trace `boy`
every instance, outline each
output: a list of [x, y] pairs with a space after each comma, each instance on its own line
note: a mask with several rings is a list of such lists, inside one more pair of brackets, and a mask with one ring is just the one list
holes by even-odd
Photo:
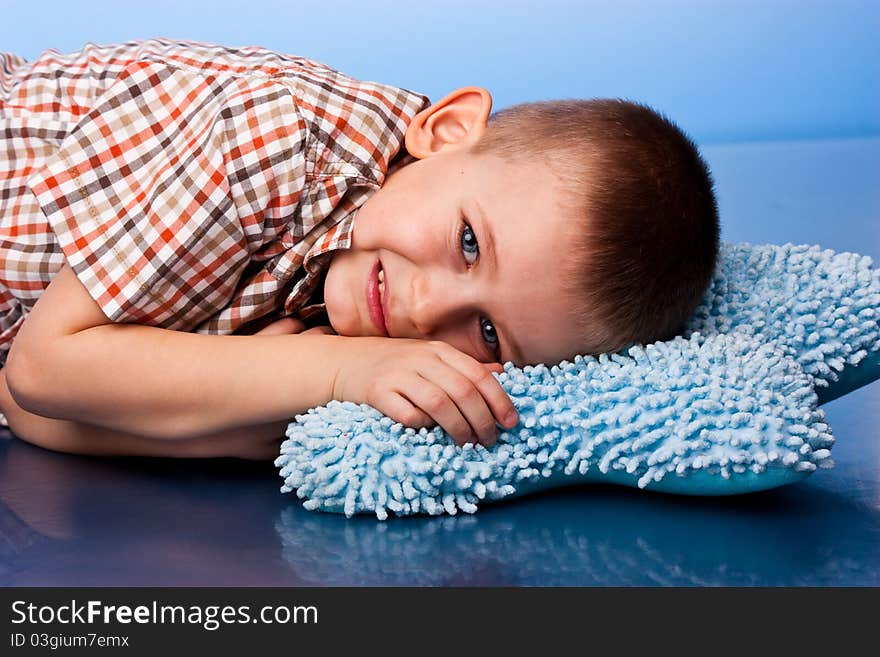
[[7, 177], [0, 202], [0, 346], [8, 350], [0, 393], [0, 406], [17, 436], [54, 449], [80, 453], [273, 458], [291, 417], [333, 399], [367, 403], [409, 427], [440, 425], [458, 442], [494, 443], [497, 428], [516, 426], [516, 410], [491, 372], [502, 372], [501, 362], [546, 363], [672, 336], [691, 313], [712, 277], [718, 245], [718, 218], [711, 177], [695, 146], [675, 125], [644, 106], [614, 100], [544, 102], [517, 106], [490, 116], [492, 96], [480, 86], [457, 89], [433, 105], [423, 95], [372, 82], [360, 82], [317, 62], [262, 50], [158, 39], [100, 47], [65, 56], [49, 50], [32, 64], [6, 55], [0, 67], [0, 121], [5, 131]]

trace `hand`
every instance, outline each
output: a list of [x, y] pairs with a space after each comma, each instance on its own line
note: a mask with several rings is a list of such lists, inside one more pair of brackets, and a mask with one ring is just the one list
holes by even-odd
[[[458, 445], [478, 441], [485, 446], [491, 446], [497, 438], [496, 421], [507, 429], [519, 422], [512, 402], [492, 372], [503, 372], [502, 364], [482, 363], [444, 342], [397, 338], [371, 337], [355, 337], [340, 345], [344, 350], [333, 383], [333, 399], [368, 404], [406, 426], [416, 428], [441, 425]], [[514, 414], [513, 420], [504, 421], [510, 412]]]

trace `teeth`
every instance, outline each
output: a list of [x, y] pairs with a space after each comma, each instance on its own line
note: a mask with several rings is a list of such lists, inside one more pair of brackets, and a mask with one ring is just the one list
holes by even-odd
[[384, 270], [382, 269], [380, 269], [378, 273], [378, 279], [379, 283], [383, 283], [384, 281]]

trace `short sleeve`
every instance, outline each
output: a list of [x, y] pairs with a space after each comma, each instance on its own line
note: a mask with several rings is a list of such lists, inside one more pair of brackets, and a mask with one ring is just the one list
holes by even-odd
[[[270, 190], [285, 187], [288, 198], [302, 182], [294, 179], [303, 168], [303, 129], [290, 94], [265, 77], [208, 72], [148, 59], [130, 62], [60, 143], [59, 150], [26, 183], [45, 215], [71, 268], [109, 319], [188, 331], [228, 305], [252, 254], [273, 237], [264, 224], [265, 209], [278, 205]], [[283, 186], [279, 171], [293, 172]]]

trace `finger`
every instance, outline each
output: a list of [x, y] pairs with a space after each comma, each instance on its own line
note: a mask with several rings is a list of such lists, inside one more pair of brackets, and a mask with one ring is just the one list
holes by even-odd
[[293, 334], [301, 332], [305, 328], [305, 324], [301, 321], [290, 317], [286, 317], [268, 325], [254, 335], [272, 335]]
[[[475, 443], [480, 442], [478, 435], [444, 386], [443, 378], [437, 374], [437, 368], [427, 368], [422, 366], [412, 372], [414, 379], [399, 382], [398, 391], [413, 404], [432, 418], [448, 433], [456, 444], [460, 446], [468, 442]], [[448, 370], [452, 369], [438, 359], [432, 358], [438, 364], [438, 368]]]
[[[430, 427], [438, 424], [433, 418], [415, 405], [405, 394], [396, 390], [387, 390], [374, 399], [369, 399], [369, 404], [387, 416], [407, 427], [414, 428]], [[422, 385], [420, 381], [416, 381], [413, 375], [413, 380], [416, 385]]]
[[423, 374], [445, 391], [465, 419], [474, 435], [480, 443], [487, 447], [492, 445], [496, 442], [498, 433], [492, 411], [483, 395], [474, 382], [468, 378], [457, 369], [441, 359], [435, 359], [424, 366], [431, 370]]
[[513, 428], [519, 420], [517, 411], [511, 399], [498, 380], [492, 374], [495, 368], [500, 368], [499, 375], [503, 370], [503, 366], [497, 363], [481, 363], [470, 356], [449, 345], [449, 349], [441, 349], [437, 352], [441, 359], [454, 367], [473, 383], [482, 396], [496, 422], [505, 428]]
[[397, 393], [408, 400], [415, 407], [426, 414], [444, 429], [452, 438], [455, 443], [460, 446], [467, 442], [478, 442], [473, 430], [456, 405], [444, 389], [414, 370], [404, 379], [399, 382]]

